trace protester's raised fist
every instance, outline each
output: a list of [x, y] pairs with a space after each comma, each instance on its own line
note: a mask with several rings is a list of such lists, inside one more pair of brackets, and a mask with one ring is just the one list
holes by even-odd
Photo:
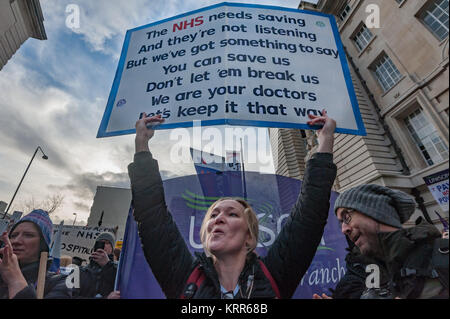
[[135, 128], [136, 126], [136, 136], [135, 140], [136, 152], [143, 151], [148, 151], [148, 141], [153, 137], [154, 133], [154, 127], [166, 121], [159, 115], [148, 117], [145, 112], [141, 113], [140, 119], [136, 123]]
[[322, 115], [318, 116], [310, 114], [308, 114], [310, 121], [307, 122], [308, 125], [322, 125], [322, 128], [318, 130], [319, 136], [322, 134], [330, 136], [331, 135], [333, 135], [336, 128], [336, 121], [328, 116], [327, 112], [324, 108], [322, 111]]
[[310, 114], [308, 115], [311, 120], [306, 123], [309, 125], [323, 125], [318, 131], [318, 135], [319, 145], [318, 152], [331, 153], [333, 152], [334, 137], [334, 133], [336, 128], [336, 121], [328, 116], [326, 111], [324, 108], [322, 111], [322, 115], [318, 116]]

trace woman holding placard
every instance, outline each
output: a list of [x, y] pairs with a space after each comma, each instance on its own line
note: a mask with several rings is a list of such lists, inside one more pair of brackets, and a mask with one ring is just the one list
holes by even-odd
[[245, 200], [237, 198], [222, 198], [215, 202], [207, 211], [200, 232], [204, 253], [193, 256], [187, 246], [166, 206], [163, 186], [157, 161], [152, 158], [148, 145], [155, 132], [147, 126], [164, 122], [161, 116], [147, 117], [144, 113], [142, 118], [136, 122], [136, 130], [134, 162], [130, 164], [128, 169], [131, 182], [134, 208], [134, 216], [137, 222], [145, 256], [165, 295], [169, 298], [220, 298], [224, 299], [243, 298], [291, 298], [303, 276], [309, 267], [321, 239], [328, 215], [330, 194], [336, 174], [336, 167], [332, 161], [332, 153], [336, 123], [333, 119], [329, 118], [324, 110], [323, 116], [310, 116], [309, 125], [322, 125], [318, 134], [319, 146], [317, 151], [308, 162], [299, 198], [284, 226], [265, 257], [258, 257], [254, 251], [258, 240], [258, 221], [255, 213]]

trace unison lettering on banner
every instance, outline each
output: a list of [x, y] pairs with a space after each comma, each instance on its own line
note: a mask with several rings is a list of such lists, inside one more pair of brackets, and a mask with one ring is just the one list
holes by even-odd
[[448, 211], [449, 203], [449, 169], [431, 175], [423, 178], [433, 196], [440, 206], [443, 211]]
[[201, 120], [203, 125], [217, 125], [221, 124], [312, 129], [307, 124], [309, 114], [319, 115], [324, 108], [337, 122], [337, 132], [342, 133], [366, 135], [334, 16], [286, 8], [230, 3], [222, 3], [127, 31], [119, 64], [97, 137], [135, 133], [134, 125], [141, 112], [153, 115], [160, 114], [166, 121], [159, 129], [192, 126], [193, 120]]

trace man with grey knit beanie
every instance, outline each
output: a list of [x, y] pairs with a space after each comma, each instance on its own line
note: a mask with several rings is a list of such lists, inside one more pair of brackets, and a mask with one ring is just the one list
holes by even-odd
[[[448, 298], [448, 240], [441, 239], [440, 233], [434, 225], [429, 224], [423, 220], [414, 227], [403, 228], [403, 224], [410, 219], [416, 208], [415, 200], [409, 195], [401, 191], [374, 184], [361, 185], [343, 192], [335, 201], [334, 211], [341, 225], [341, 231], [358, 247], [361, 254], [375, 258], [388, 276], [389, 280], [385, 283], [384, 292], [389, 291], [392, 297], [407, 298]], [[378, 298], [377, 290], [368, 289], [361, 298]], [[447, 254], [441, 253], [446, 250]]]
[[339, 207], [357, 210], [370, 217], [384, 224], [392, 226], [396, 228], [401, 228], [403, 223], [407, 221], [415, 210], [416, 204], [413, 198], [409, 195], [401, 191], [395, 190], [382, 186], [374, 184], [370, 184], [368, 185], [361, 185], [346, 191], [341, 194], [335, 203], [335, 212]]

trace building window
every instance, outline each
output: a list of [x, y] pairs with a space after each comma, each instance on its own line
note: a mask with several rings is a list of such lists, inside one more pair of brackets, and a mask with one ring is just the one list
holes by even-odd
[[426, 7], [422, 13], [421, 12], [420, 18], [427, 27], [438, 39], [442, 41], [448, 36], [449, 32], [449, 0], [434, 0], [428, 5]]
[[389, 57], [384, 53], [378, 60], [374, 62], [371, 68], [374, 72], [377, 79], [380, 84], [385, 92], [392, 88], [396, 83], [400, 81], [401, 77], [402, 77], [400, 72]]
[[420, 151], [424, 159], [428, 165], [432, 165], [448, 159], [449, 154], [448, 148], [442, 140], [434, 126], [427, 119], [421, 107], [407, 117], [404, 121], [416, 145]]
[[340, 20], [342, 21], [346, 20], [345, 19], [348, 15], [351, 10], [351, 8], [348, 2], [342, 7], [338, 15]]
[[373, 35], [370, 30], [369, 30], [365, 24], [363, 24], [359, 30], [355, 35], [353, 38], [353, 40], [357, 47], [360, 52], [365, 48], [373, 37]]

